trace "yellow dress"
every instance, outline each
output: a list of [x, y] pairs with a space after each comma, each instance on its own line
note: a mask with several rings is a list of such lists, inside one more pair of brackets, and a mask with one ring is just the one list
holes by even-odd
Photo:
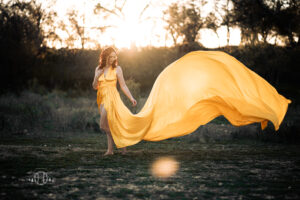
[[130, 110], [126, 107], [121, 99], [116, 86], [117, 81], [116, 70], [110, 67], [105, 78], [103, 73], [99, 78], [97, 97], [98, 108], [102, 103], [107, 112], [107, 117], [112, 136], [117, 148], [133, 145], [142, 140], [153, 141], [158, 141], [173, 137], [183, 136], [193, 132], [201, 125], [205, 124], [222, 114], [233, 126], [240, 126], [260, 122], [262, 130], [266, 127], [268, 120], [272, 122], [277, 131], [287, 111], [288, 105], [291, 101], [278, 93], [268, 82], [245, 66], [233, 57], [223, 52], [217, 51], [194, 51], [187, 54], [170, 64], [159, 74], [143, 107], [138, 114], [132, 114]]

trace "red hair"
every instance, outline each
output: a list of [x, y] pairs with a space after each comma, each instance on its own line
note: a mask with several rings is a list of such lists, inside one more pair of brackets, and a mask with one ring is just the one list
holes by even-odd
[[[101, 51], [99, 58], [99, 63], [100, 69], [103, 69], [105, 66], [109, 55], [113, 52], [115, 52], [117, 54], [116, 50], [112, 47], [108, 47]], [[117, 64], [117, 59], [112, 63], [112, 67], [115, 68], [116, 68], [116, 67], [118, 63]]]

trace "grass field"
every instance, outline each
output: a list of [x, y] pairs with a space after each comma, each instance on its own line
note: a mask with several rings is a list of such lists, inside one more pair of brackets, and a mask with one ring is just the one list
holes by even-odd
[[[106, 150], [106, 136], [99, 133], [74, 133], [44, 132], [37, 135], [16, 135], [8, 137], [1, 137], [0, 163], [1, 169], [0, 179], [1, 183], [0, 199], [114, 199], [300, 199], [300, 146], [295, 144], [266, 143], [251, 139], [241, 139], [218, 141], [207, 141], [195, 140], [195, 133], [183, 137], [173, 138], [158, 142], [143, 141], [127, 148], [128, 154], [122, 155], [120, 149], [115, 149], [115, 155], [106, 157], [102, 156]], [[176, 174], [164, 179], [153, 176], [150, 170], [154, 160], [163, 156], [172, 156], [179, 164], [179, 168]], [[44, 171], [48, 178], [41, 185], [41, 180], [31, 179], [40, 171]]]

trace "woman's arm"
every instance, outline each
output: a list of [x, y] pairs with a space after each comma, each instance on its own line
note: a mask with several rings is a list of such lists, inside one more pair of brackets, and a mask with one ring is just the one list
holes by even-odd
[[95, 74], [94, 79], [92, 85], [92, 86], [96, 91], [98, 88], [98, 79], [101, 74], [101, 73], [104, 71], [100, 69], [98, 65], [95, 70]]
[[131, 94], [126, 84], [124, 79], [122, 70], [120, 66], [117, 66], [116, 71], [118, 80], [120, 87], [125, 95], [126, 95], [130, 100], [131, 101], [135, 100]]

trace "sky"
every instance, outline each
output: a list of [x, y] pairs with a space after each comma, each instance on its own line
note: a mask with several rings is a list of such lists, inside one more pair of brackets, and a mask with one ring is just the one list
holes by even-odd
[[[171, 37], [165, 28], [166, 24], [162, 19], [163, 13], [171, 3], [176, 2], [182, 3], [184, 1], [170, 0], [127, 0], [123, 10], [124, 16], [122, 17], [118, 17], [111, 15], [105, 19], [104, 15], [106, 14], [95, 15], [94, 12], [95, 5], [100, 2], [100, 4], [109, 9], [113, 9], [115, 0], [74, 0], [70, 1], [64, 0], [38, 0], [47, 11], [51, 9], [57, 12], [57, 21], [61, 20], [68, 28], [69, 24], [67, 14], [72, 9], [77, 10], [81, 25], [85, 27], [85, 34], [93, 40], [86, 44], [86, 48], [97, 48], [100, 43], [101, 46], [110, 45], [114, 45], [119, 48], [128, 48], [133, 44], [139, 47], [150, 46], [172, 46], [173, 42]], [[204, 29], [200, 31], [201, 38], [198, 41], [208, 48], [213, 48], [226, 45], [226, 38], [227, 34], [226, 27], [221, 27], [218, 31], [219, 35], [219, 39], [212, 30]], [[231, 29], [230, 34], [230, 45], [238, 45], [240, 42], [240, 29]], [[208, 0], [208, 3], [204, 6], [201, 14], [204, 16], [212, 10], [213, 6], [214, 0]], [[48, 46], [59, 48], [68, 46], [67, 44], [58, 42], [54, 43], [48, 42]], [[64, 41], [68, 36], [67, 32], [57, 29], [56, 32]], [[107, 29], [103, 32], [93, 28], [101, 26], [113, 26]], [[140, 14], [147, 4], [150, 4], [143, 14], [140, 21], [138, 20]], [[80, 39], [74, 43], [75, 47], [80, 48]], [[117, 0], [118, 5], [122, 4], [123, 0]], [[82, 16], [85, 18], [85, 23], [83, 23]]]

